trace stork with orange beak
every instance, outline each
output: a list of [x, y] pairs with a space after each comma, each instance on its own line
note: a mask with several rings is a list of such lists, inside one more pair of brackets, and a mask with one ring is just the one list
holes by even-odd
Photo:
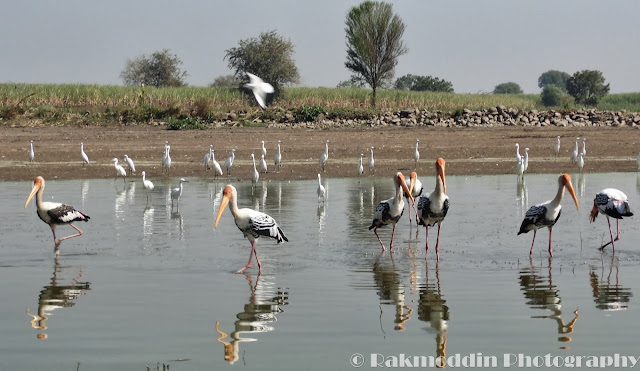
[[[422, 195], [423, 190], [423, 186], [421, 182], [417, 177], [417, 173], [413, 171], [410, 175], [409, 184], [407, 185], [412, 196], [414, 200], [411, 203], [416, 215], [416, 224], [419, 220], [418, 213], [415, 203], [416, 198]], [[411, 225], [412, 218], [410, 211], [409, 214], [409, 220]], [[404, 196], [408, 201], [409, 198], [405, 192]]]
[[251, 243], [251, 250], [249, 260], [246, 266], [235, 273], [242, 273], [247, 269], [252, 268], [252, 259], [254, 254], [260, 271], [261, 273], [261, 264], [258, 258], [255, 247], [256, 239], [262, 236], [276, 239], [277, 243], [289, 240], [272, 217], [266, 214], [252, 209], [246, 208], [239, 209], [237, 205], [237, 192], [235, 187], [231, 185], [227, 185], [223, 191], [223, 195], [217, 216], [215, 222], [215, 228], [217, 228], [221, 216], [228, 205], [237, 227]]
[[577, 210], [579, 210], [579, 204], [572, 184], [570, 175], [566, 173], [558, 177], [558, 188], [557, 193], [554, 199], [531, 207], [526, 213], [518, 234], [527, 233], [532, 230], [534, 231], [532, 243], [530, 251], [530, 256], [532, 253], [537, 229], [546, 227], [549, 228], [549, 244], [548, 251], [550, 256], [553, 256], [552, 249], [552, 229], [560, 217], [562, 205], [561, 205], [564, 195], [565, 188], [568, 189], [575, 203]]
[[[59, 253], [59, 245], [64, 240], [82, 235], [84, 233], [71, 222], [78, 221], [87, 221], [91, 218], [84, 213], [77, 210], [71, 206], [59, 203], [51, 202], [42, 202], [43, 194], [45, 187], [45, 180], [39, 175], [34, 181], [32, 190], [25, 204], [25, 209], [34, 196], [36, 196], [36, 201], [37, 213], [40, 219], [49, 225], [53, 234], [55, 247], [54, 250], [57, 256]], [[79, 232], [77, 233], [60, 239], [56, 238], [55, 229], [57, 225], [69, 225]]]
[[445, 160], [439, 157], [435, 163], [436, 171], [436, 185], [434, 191], [427, 195], [420, 197], [418, 201], [418, 207], [419, 225], [424, 225], [426, 233], [426, 251], [428, 251], [428, 227], [438, 224], [438, 229], [436, 245], [436, 250], [437, 260], [439, 260], [439, 239], [441, 224], [447, 214], [449, 207], [449, 198], [447, 195], [445, 175]]
[[372, 223], [368, 230], [374, 229], [374, 232], [379, 241], [383, 251], [387, 250], [377, 233], [377, 229], [388, 224], [393, 224], [391, 240], [389, 247], [390, 251], [393, 247], [393, 241], [396, 224], [400, 219], [403, 213], [404, 208], [403, 191], [408, 195], [410, 200], [413, 202], [414, 200], [409, 189], [406, 184], [405, 178], [401, 172], [398, 172], [394, 177], [395, 195], [393, 198], [383, 201], [377, 206]]

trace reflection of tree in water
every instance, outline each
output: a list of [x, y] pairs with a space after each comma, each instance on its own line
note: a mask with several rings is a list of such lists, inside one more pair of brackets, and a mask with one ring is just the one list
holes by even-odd
[[373, 273], [374, 281], [378, 289], [377, 293], [379, 297], [381, 305], [395, 305], [394, 329], [398, 331], [405, 330], [404, 324], [409, 320], [413, 310], [405, 304], [405, 288], [396, 268], [393, 256], [393, 254], [390, 254], [390, 260], [391, 264], [385, 264], [383, 258], [386, 252], [382, 252], [378, 257], [374, 263], [373, 268]]
[[[612, 254], [608, 272], [605, 272], [604, 260], [603, 260], [600, 274], [601, 280], [596, 272], [596, 267], [590, 266], [589, 276], [596, 308], [609, 311], [618, 310], [626, 310], [632, 294], [630, 288], [625, 288], [619, 284], [619, 259]], [[615, 269], [615, 282], [612, 282], [613, 270]]]
[[[548, 264], [545, 277], [543, 267], [534, 267], [532, 258], [528, 267], [523, 268], [519, 273], [519, 281], [524, 295], [527, 300], [526, 304], [533, 309], [539, 309], [548, 310], [552, 312], [551, 314], [542, 316], [533, 316], [530, 318], [545, 318], [552, 319], [556, 321], [559, 336], [558, 341], [562, 343], [570, 342], [572, 339], [568, 335], [573, 332], [573, 328], [578, 318], [578, 310], [573, 311], [574, 317], [567, 325], [562, 318], [562, 313], [561, 300], [559, 293], [552, 281], [552, 262], [553, 258], [549, 256]], [[562, 347], [562, 349], [568, 349], [568, 347]]]
[[[260, 275], [257, 276], [255, 286], [250, 275], [246, 275], [250, 289], [250, 293], [249, 302], [244, 305], [243, 311], [237, 314], [237, 320], [234, 324], [234, 331], [230, 334], [224, 333], [220, 327], [220, 322], [216, 321], [216, 330], [220, 336], [216, 340], [224, 345], [224, 359], [233, 365], [239, 358], [240, 342], [256, 342], [258, 339], [242, 336], [266, 332], [270, 332], [274, 330], [273, 323], [277, 321], [276, 314], [284, 312], [282, 307], [288, 305], [288, 291], [277, 288], [275, 290], [271, 282], [265, 282], [260, 280]], [[231, 341], [224, 341], [226, 337], [231, 337]]]
[[436, 334], [436, 357], [446, 357], [446, 352], [447, 336], [449, 316], [449, 309], [443, 296], [440, 284], [439, 271], [439, 264], [436, 262], [435, 273], [436, 282], [429, 282], [429, 263], [427, 260], [426, 268], [425, 283], [420, 289], [420, 293], [418, 305], [418, 319], [429, 323], [428, 331]]
[[[46, 330], [48, 317], [51, 316], [53, 310], [60, 308], [67, 308], [75, 305], [75, 301], [80, 295], [84, 295], [90, 288], [90, 283], [78, 281], [83, 275], [82, 268], [76, 267], [78, 270], [77, 276], [71, 280], [70, 285], [61, 285], [60, 282], [65, 280], [62, 276], [73, 268], [59, 265], [59, 257], [55, 258], [54, 269], [50, 285], [44, 287], [39, 296], [37, 314], [31, 313], [29, 308], [26, 309], [26, 314], [33, 318], [30, 322], [31, 326], [37, 330]], [[47, 339], [47, 334], [43, 332], [37, 334], [37, 339]]]

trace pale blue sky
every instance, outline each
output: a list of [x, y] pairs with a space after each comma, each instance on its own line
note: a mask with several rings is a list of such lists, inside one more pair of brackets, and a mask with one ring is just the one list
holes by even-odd
[[[292, 41], [295, 47], [295, 60], [301, 74], [301, 85], [333, 87], [351, 75], [344, 65], [346, 59], [344, 25], [346, 12], [361, 1], [341, 0], [306, 1], [295, 0], [246, 1], [188, 0], [183, 1], [151, 0], [112, 0], [34, 1], [8, 0], [2, 2], [3, 19], [0, 23], [0, 82], [123, 84], [119, 76], [127, 59], [168, 48], [183, 61], [182, 68], [190, 74], [186, 81], [191, 85], [206, 86], [218, 76], [232, 73], [223, 59], [225, 50], [238, 45], [238, 41], [272, 29]], [[451, 81], [457, 93], [491, 92], [498, 83], [514, 81], [527, 93], [538, 93], [537, 78], [551, 68], [571, 73], [585, 69], [594, 69], [602, 71], [613, 92], [640, 92], [640, 26], [640, 2], [636, 0], [605, 1], [585, 0], [563, 1], [496, 0], [492, 1], [471, 0], [459, 1], [402, 0], [394, 2], [394, 10], [407, 25], [404, 39], [410, 51], [399, 59], [395, 77], [407, 74], [428, 75]]]

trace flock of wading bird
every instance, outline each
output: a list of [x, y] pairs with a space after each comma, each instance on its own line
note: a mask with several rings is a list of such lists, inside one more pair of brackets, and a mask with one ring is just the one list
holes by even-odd
[[[392, 251], [396, 225], [403, 214], [406, 197], [409, 208], [410, 223], [414, 211], [416, 223], [425, 226], [427, 240], [425, 248], [428, 253], [428, 227], [438, 226], [435, 251], [439, 261], [439, 241], [441, 225], [449, 210], [445, 173], [446, 161], [439, 157], [435, 163], [436, 187], [431, 193], [422, 196], [423, 186], [414, 171], [407, 180], [400, 171], [393, 176], [395, 192], [392, 198], [380, 202], [375, 211], [369, 230], [373, 229], [384, 252], [386, 248], [376, 230], [390, 223], [393, 227], [389, 246]], [[238, 228], [251, 243], [249, 262], [235, 273], [241, 273], [252, 267], [253, 255], [261, 272], [261, 264], [255, 248], [256, 239], [262, 236], [273, 238], [278, 242], [289, 241], [283, 231], [272, 217], [256, 210], [237, 207], [237, 190], [232, 184], [224, 188], [221, 204], [215, 220], [215, 228], [228, 205]], [[45, 180], [40, 176], [35, 179], [32, 190], [25, 204], [25, 209], [35, 195], [37, 212], [41, 220], [50, 226], [53, 235], [56, 255], [61, 241], [82, 235], [82, 231], [71, 223], [78, 221], [88, 221], [90, 216], [68, 205], [51, 202], [42, 202]], [[579, 204], [569, 174], [558, 176], [558, 187], [556, 195], [552, 200], [533, 206], [527, 210], [517, 235], [534, 231], [530, 252], [532, 254], [537, 230], [545, 227], [549, 229], [548, 253], [552, 257], [552, 229], [560, 217], [565, 189], [569, 190], [578, 210]], [[601, 249], [619, 240], [619, 218], [633, 216], [627, 197], [621, 190], [606, 188], [599, 192], [594, 199], [594, 204], [588, 218], [592, 223], [600, 213], [606, 215], [611, 239]], [[251, 82], [244, 86], [250, 88], [260, 106], [265, 109], [266, 93], [273, 93], [273, 87], [256, 76], [248, 73]], [[518, 181], [522, 180], [527, 169], [529, 149], [525, 148], [525, 156], [520, 155], [519, 144], [516, 144], [516, 170]], [[580, 173], [583, 169], [586, 153], [586, 138], [582, 142], [582, 150], [578, 152], [578, 137], [570, 160], [578, 165]], [[207, 168], [210, 163], [216, 177], [224, 174], [216, 159], [211, 145], [202, 162]], [[74, 228], [78, 233], [57, 239], [54, 227], [66, 224]], [[166, 141], [162, 164], [163, 173], [171, 169], [170, 146]], [[174, 199], [179, 201], [185, 180], [181, 177], [178, 187], [171, 190], [172, 208]], [[328, 139], [319, 160], [320, 168], [324, 171], [329, 156]], [[321, 182], [321, 174], [318, 174], [318, 202], [326, 200], [326, 192]], [[116, 180], [120, 175], [126, 181], [126, 170], [118, 164], [118, 159], [114, 157], [113, 161], [116, 172]], [[368, 166], [369, 172], [373, 174], [375, 163], [373, 153], [374, 147], [370, 147]], [[224, 166], [228, 176], [235, 157], [232, 149], [231, 156], [225, 161]], [[252, 184], [256, 184], [259, 177], [253, 152]], [[144, 188], [149, 192], [153, 190], [153, 183], [147, 179], [143, 170], [142, 177]], [[266, 172], [266, 150], [262, 141], [261, 169]], [[281, 165], [282, 157], [278, 140], [278, 151], [273, 161], [277, 169]], [[128, 166], [130, 173], [135, 171], [134, 161], [125, 154], [124, 159]], [[420, 158], [418, 138], [413, 155], [416, 167]], [[357, 165], [358, 177], [364, 173], [363, 153]], [[83, 166], [90, 162], [81, 142], [81, 154]], [[614, 239], [609, 218], [616, 218], [617, 233]], [[560, 135], [553, 150], [557, 156], [560, 150]], [[34, 161], [33, 141], [31, 141], [29, 160]], [[640, 154], [637, 160], [640, 169]]]

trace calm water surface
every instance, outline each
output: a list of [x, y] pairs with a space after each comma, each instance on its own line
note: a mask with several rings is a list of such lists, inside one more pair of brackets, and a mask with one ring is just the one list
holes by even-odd
[[[639, 331], [637, 293], [640, 288], [640, 233], [636, 217], [621, 222], [622, 237], [613, 256], [609, 247], [602, 255], [596, 248], [609, 239], [605, 217], [589, 225], [588, 216], [596, 192], [610, 186], [625, 191], [635, 211], [639, 205], [640, 179], [636, 174], [587, 174], [573, 179], [581, 206], [578, 212], [568, 197], [553, 235], [554, 259], [547, 255], [548, 232], [539, 232], [532, 259], [527, 255], [533, 234], [515, 235], [527, 208], [555, 196], [557, 175], [528, 175], [524, 186], [517, 186], [515, 176], [449, 176], [446, 181], [452, 205], [441, 232], [441, 262], [436, 264], [434, 251], [436, 232], [429, 235], [431, 250], [425, 255], [425, 229], [410, 227], [406, 212], [397, 229], [394, 253], [380, 253], [379, 243], [368, 227], [377, 203], [393, 194], [392, 178], [327, 179], [328, 202], [318, 205], [315, 181], [259, 183], [252, 197], [251, 183], [237, 183], [240, 205], [265, 211], [277, 220], [291, 242], [278, 245], [274, 241], [261, 239], [256, 243], [264, 272], [258, 277], [256, 266], [244, 275], [232, 274], [248, 260], [250, 245], [235, 226], [228, 210], [216, 230], [212, 227], [224, 184], [194, 178], [187, 184], [178, 208], [172, 208], [168, 190], [176, 183], [153, 179], [157, 187], [149, 202], [141, 183], [103, 180], [48, 181], [44, 199], [69, 203], [91, 215], [91, 222], [78, 225], [86, 234], [62, 243], [60, 259], [55, 260], [50, 229], [37, 218], [33, 204], [23, 209], [32, 182], [0, 182], [0, 276], [1, 370], [50, 370], [115, 369], [144, 370], [146, 365], [169, 364], [172, 370], [238, 367], [253, 369], [352, 369], [350, 360], [353, 353], [362, 353], [368, 365], [370, 354], [428, 356], [480, 353], [501, 357], [506, 353], [537, 355], [640, 355], [636, 340]], [[378, 230], [386, 245], [390, 241], [391, 227]], [[430, 176], [421, 178], [429, 192], [436, 181]], [[71, 234], [71, 227], [59, 227], [59, 236]]]

